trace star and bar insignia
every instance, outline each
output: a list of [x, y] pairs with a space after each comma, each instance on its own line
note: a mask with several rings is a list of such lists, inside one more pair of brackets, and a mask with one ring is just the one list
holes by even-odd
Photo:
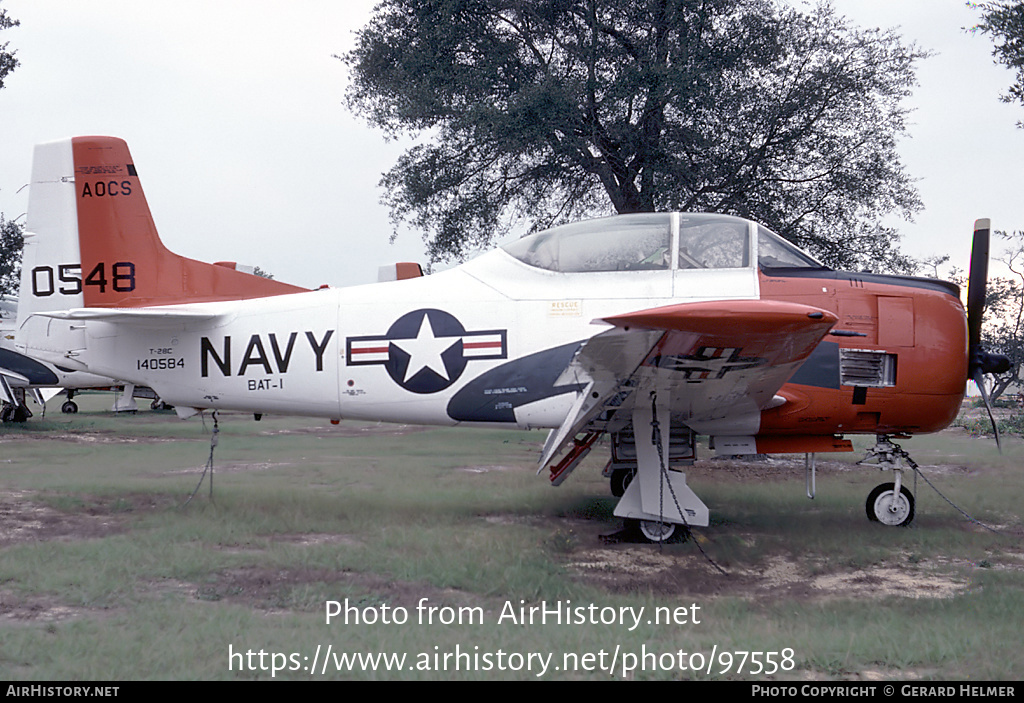
[[414, 393], [427, 394], [441, 391], [455, 383], [464, 371], [469, 360], [507, 359], [507, 329], [469, 331], [451, 314], [439, 309], [421, 309], [406, 314], [395, 321], [384, 335], [347, 337], [347, 366], [383, 365], [393, 380], [401, 387]]

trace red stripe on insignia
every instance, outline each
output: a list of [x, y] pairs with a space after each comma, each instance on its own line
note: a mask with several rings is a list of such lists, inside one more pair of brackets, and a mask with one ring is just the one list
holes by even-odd
[[351, 350], [352, 354], [377, 353], [389, 353], [389, 346], [381, 347], [370, 347], [358, 348], [353, 346]]

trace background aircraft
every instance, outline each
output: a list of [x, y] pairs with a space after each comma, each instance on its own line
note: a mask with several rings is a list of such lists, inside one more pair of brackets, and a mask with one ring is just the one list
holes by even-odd
[[151, 408], [160, 409], [166, 406], [150, 388], [123, 383], [82, 371], [75, 371], [29, 357], [16, 351], [13, 343], [15, 322], [17, 315], [17, 299], [12, 296], [3, 296], [0, 300], [0, 422], [23, 422], [33, 415], [26, 402], [30, 396], [40, 407], [62, 391], [66, 392], [66, 400], [62, 403], [61, 412], [75, 413], [79, 410], [73, 398], [77, 391], [90, 390], [114, 391], [115, 397], [112, 409], [116, 412], [135, 412], [137, 408], [134, 398], [152, 398]]
[[620, 499], [614, 514], [637, 522], [649, 540], [667, 540], [678, 525], [708, 525], [708, 511], [677, 469], [694, 460], [697, 434], [708, 435], [719, 454], [851, 452], [850, 433], [879, 436], [869, 458], [896, 476], [870, 493], [866, 506], [868, 517], [895, 526], [913, 519], [913, 497], [900, 479], [910, 459], [889, 439], [943, 429], [956, 417], [968, 377], [991, 371], [1003, 361], [979, 349], [980, 320], [988, 223], [980, 221], [972, 267], [970, 325], [955, 285], [930, 279], [832, 271], [755, 222], [723, 215], [675, 213], [627, 215], [567, 225], [529, 236], [443, 273], [351, 288], [310, 291], [172, 254], [159, 240], [127, 145], [114, 137], [83, 137], [40, 145], [35, 151], [15, 343], [18, 351], [55, 364], [152, 387], [184, 417], [206, 408], [430, 424], [464, 424], [551, 429], [539, 463], [559, 485], [604, 434], [611, 437], [612, 458], [605, 471]]

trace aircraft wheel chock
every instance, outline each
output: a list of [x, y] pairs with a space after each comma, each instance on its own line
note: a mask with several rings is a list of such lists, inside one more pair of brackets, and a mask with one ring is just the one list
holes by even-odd
[[644, 520], [640, 520], [639, 525], [641, 531], [644, 536], [653, 543], [666, 542], [674, 535], [677, 526], [672, 523], [663, 523], [656, 521]]
[[889, 526], [908, 526], [914, 518], [914, 500], [913, 496], [906, 486], [901, 486], [899, 498], [895, 497], [895, 484], [891, 482], [878, 485], [870, 493], [866, 502], [866, 511], [868, 519]]

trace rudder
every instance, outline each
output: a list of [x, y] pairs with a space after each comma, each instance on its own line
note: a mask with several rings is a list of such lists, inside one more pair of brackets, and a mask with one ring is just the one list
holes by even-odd
[[78, 237], [81, 257], [81, 289], [85, 307], [131, 307], [247, 299], [301, 292], [305, 289], [227, 268], [182, 257], [169, 251], [159, 238], [132, 158], [125, 141], [110, 137], [78, 137], [71, 140], [73, 158]]

